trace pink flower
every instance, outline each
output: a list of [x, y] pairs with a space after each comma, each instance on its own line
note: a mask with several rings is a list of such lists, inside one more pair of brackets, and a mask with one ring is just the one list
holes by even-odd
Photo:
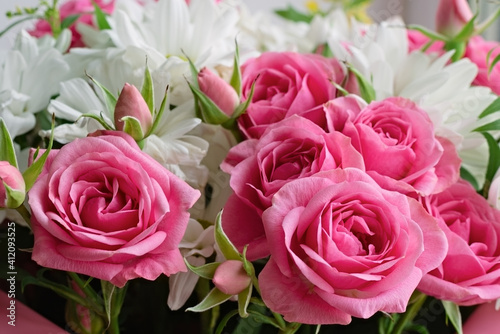
[[[144, 136], [150, 129], [153, 123], [152, 115], [146, 102], [139, 91], [135, 86], [125, 83], [125, 84], [119, 96], [115, 107], [114, 116], [115, 126], [117, 130], [122, 131], [124, 130], [125, 122], [121, 119], [124, 117], [134, 117], [139, 123]], [[137, 140], [143, 138], [133, 138]]]
[[270, 309], [283, 315], [287, 321], [311, 324], [349, 324], [351, 317], [368, 318], [378, 311], [391, 312], [404, 312], [409, 299], [424, 274], [439, 265], [445, 256], [447, 248], [446, 238], [434, 219], [427, 213], [417, 201], [397, 192], [388, 191], [381, 188], [360, 169], [338, 169], [293, 181], [285, 185], [275, 194], [272, 206], [263, 213], [263, 220], [266, 234], [274, 240], [269, 243], [271, 257], [258, 277], [263, 300]]
[[[468, 58], [478, 66], [478, 73], [473, 83], [473, 85], [490, 87], [495, 94], [500, 94], [500, 65], [498, 62], [492, 69], [491, 73], [487, 73], [492, 61], [500, 54], [500, 43], [496, 41], [489, 41], [485, 40], [480, 36], [475, 36], [469, 40], [464, 57]], [[491, 54], [488, 62], [488, 54], [491, 50]]]
[[[114, 0], [68, 0], [59, 8], [61, 21], [72, 15], [81, 15], [76, 22], [71, 25], [70, 29], [72, 33], [72, 40], [70, 48], [77, 47], [83, 47], [85, 46], [78, 31], [76, 29], [76, 25], [80, 23], [94, 26], [93, 17], [94, 8], [93, 5], [93, 1], [106, 13], [111, 13], [114, 8]], [[51, 27], [47, 21], [43, 20], [38, 20], [35, 25], [35, 28], [29, 32], [32, 36], [39, 37], [46, 35], [52, 35]]]
[[[7, 161], [0, 161], [0, 208], [14, 208], [19, 207], [23, 203], [25, 196], [25, 183], [23, 177], [21, 173], [17, 168], [13, 166]], [[10, 187], [12, 191], [10, 197], [6, 187]]]
[[457, 35], [467, 23], [472, 19], [473, 15], [467, 0], [440, 0], [436, 15], [436, 28], [437, 32], [450, 37]]
[[229, 116], [231, 116], [239, 102], [239, 97], [235, 90], [224, 80], [205, 67], [198, 73], [198, 82], [200, 90], [216, 104], [223, 112]]
[[275, 123], [291, 115], [297, 114], [309, 119], [322, 126], [324, 122], [324, 118], [321, 105], [336, 96], [336, 89], [332, 82], [341, 83], [345, 76], [342, 67], [336, 59], [328, 59], [316, 54], [303, 54], [288, 52], [265, 52], [260, 57], [247, 61], [242, 67], [242, 97], [245, 101], [249, 96], [252, 85], [255, 81], [255, 91], [250, 105], [246, 112], [239, 119], [240, 128], [246, 136], [256, 138], [260, 137], [269, 124]]
[[214, 276], [212, 280], [215, 286], [222, 292], [229, 295], [236, 295], [238, 294], [248, 287], [251, 282], [251, 279], [246, 272], [243, 266], [243, 262], [236, 260], [227, 260], [219, 265], [215, 271]]
[[489, 303], [485, 303], [477, 307], [474, 311], [466, 321], [463, 327], [463, 334], [497, 334], [500, 327], [500, 311], [495, 309], [495, 305], [494, 301]]
[[55, 156], [49, 159], [44, 171], [29, 192], [29, 201], [32, 211], [32, 223], [35, 240], [32, 257], [41, 266], [80, 273], [108, 281], [120, 287], [124, 286], [127, 281], [139, 277], [154, 281], [160, 274], [170, 275], [186, 269], [178, 247], [188, 223], [189, 215], [188, 211], [200, 194], [167, 170], [149, 156], [141, 151], [133, 139], [124, 133], [116, 131], [116, 135], [107, 135], [77, 139], [55, 152]]
[[444, 138], [435, 138], [433, 125], [426, 112], [422, 110], [410, 100], [397, 97], [388, 98], [382, 101], [374, 102], [363, 108], [360, 104], [353, 103], [351, 97], [335, 99], [324, 106], [327, 111], [328, 122], [331, 131], [340, 131], [352, 139], [352, 144], [360, 152], [363, 157], [367, 173], [375, 179], [383, 188], [396, 189], [406, 193], [415, 192], [426, 195], [439, 192], [456, 182], [459, 176], [460, 160], [452, 143]]
[[318, 172], [337, 168], [352, 167], [364, 169], [361, 155], [354, 148], [347, 137], [338, 132], [328, 133], [310, 121], [302, 117], [295, 115], [270, 126], [260, 139], [250, 139], [242, 142], [231, 149], [221, 167], [223, 171], [231, 174], [230, 185], [234, 192], [226, 203], [222, 217], [223, 229], [235, 246], [241, 251], [245, 245], [249, 244], [247, 255], [248, 259], [253, 260], [267, 256], [269, 251], [261, 217], [262, 213], [272, 204], [273, 195], [285, 184], [295, 179], [313, 175]]
[[[407, 32], [409, 50], [409, 54], [410, 53], [416, 50], [420, 50], [429, 43], [429, 38], [420, 32], [415, 30], [408, 29]], [[444, 42], [440, 41], [435, 41], [431, 46], [427, 48], [426, 53], [437, 53], [441, 55], [445, 53], [444, 46]]]
[[460, 181], [443, 192], [423, 199], [426, 208], [437, 220], [440, 226], [445, 233], [449, 244], [448, 254], [440, 266], [427, 274], [419, 285], [419, 289], [423, 292], [439, 299], [448, 300], [460, 305], [473, 305], [490, 301], [500, 298], [500, 211], [490, 207], [485, 198], [477, 194], [474, 188], [465, 181]]

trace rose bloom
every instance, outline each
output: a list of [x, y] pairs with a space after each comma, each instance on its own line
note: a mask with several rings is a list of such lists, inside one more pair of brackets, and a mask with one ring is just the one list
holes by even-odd
[[[488, 73], [490, 63], [500, 54], [499, 43], [498, 41], [489, 41], [485, 40], [480, 36], [475, 36], [469, 40], [464, 57], [468, 58], [478, 66], [478, 73], [473, 83], [473, 85], [490, 87], [495, 94], [500, 94], [500, 64], [497, 63], [492, 69], [491, 73]], [[489, 62], [487, 62], [489, 52], [491, 52], [489, 58]]]
[[[80, 33], [77, 31], [76, 26], [79, 22], [87, 25], [94, 26], [93, 17], [94, 8], [93, 1], [106, 13], [110, 14], [114, 8], [114, 0], [69, 0], [59, 7], [61, 21], [72, 15], [82, 15], [71, 25], [70, 29], [72, 33], [72, 40], [70, 48], [77, 47], [84, 47], [85, 45], [82, 40]], [[35, 25], [34, 29], [29, 31], [30, 34], [35, 37], [41, 37], [45, 35], [51, 35], [52, 31], [49, 23], [45, 20], [38, 20]]]
[[381, 101], [373, 102], [364, 108], [354, 97], [346, 97], [333, 100], [325, 105], [330, 131], [340, 131], [352, 139], [352, 144], [360, 152], [363, 157], [367, 173], [385, 188], [397, 190], [405, 193], [416, 192], [426, 195], [439, 192], [456, 182], [459, 176], [459, 170], [461, 161], [454, 146], [448, 139], [435, 137], [433, 124], [426, 112], [421, 109], [412, 101], [401, 97], [392, 97]]
[[239, 127], [247, 137], [256, 138], [260, 137], [268, 125], [279, 121], [291, 115], [297, 114], [310, 119], [321, 126], [324, 121], [322, 109], [322, 104], [335, 97], [337, 91], [332, 82], [341, 83], [345, 76], [343, 68], [336, 59], [329, 59], [317, 54], [302, 54], [290, 52], [266, 52], [259, 57], [248, 60], [242, 67], [242, 99], [246, 101], [251, 91], [251, 87], [255, 82], [255, 88], [251, 103], [246, 112], [239, 119]]
[[131, 137], [122, 132], [105, 132], [103, 136], [78, 139], [64, 146], [59, 150], [53, 150], [41, 174], [29, 192], [29, 202], [32, 212], [32, 223], [34, 238], [33, 258], [40, 266], [79, 273], [108, 281], [122, 288], [128, 280], [140, 277], [153, 281], [161, 274], [169, 275], [187, 270], [178, 247], [187, 225], [189, 217], [188, 210], [201, 195], [146, 154], [142, 152]]
[[350, 139], [338, 132], [328, 133], [310, 121], [302, 117], [295, 115], [275, 124], [271, 125], [260, 139], [249, 139], [231, 148], [225, 160], [221, 166], [222, 170], [231, 174], [230, 185], [234, 192], [227, 201], [222, 217], [222, 225], [225, 232], [236, 247], [241, 251], [245, 245], [249, 244], [247, 257], [252, 260], [267, 256], [269, 252], [261, 218], [262, 213], [271, 205], [273, 195], [285, 184], [295, 179], [309, 176], [318, 172], [337, 168], [352, 167], [364, 169], [362, 158], [350, 143]]
[[311, 324], [349, 324], [351, 317], [368, 318], [378, 311], [391, 312], [404, 312], [410, 297], [424, 274], [438, 266], [446, 255], [447, 245], [445, 235], [439, 228], [436, 221], [422, 207], [419, 202], [400, 193], [383, 189], [361, 170], [349, 168], [335, 170], [296, 180], [285, 185], [275, 194], [272, 206], [262, 214], [266, 235], [271, 236], [273, 241], [269, 243], [271, 257], [258, 277], [263, 300], [272, 311], [282, 314], [287, 321]]
[[489, 206], [485, 198], [476, 193], [475, 189], [466, 181], [461, 180], [443, 192], [423, 199], [426, 208], [437, 220], [440, 226], [445, 233], [449, 244], [448, 254], [441, 265], [427, 274], [419, 285], [421, 291], [436, 298], [451, 301], [459, 305], [475, 305], [500, 298], [500, 211]]

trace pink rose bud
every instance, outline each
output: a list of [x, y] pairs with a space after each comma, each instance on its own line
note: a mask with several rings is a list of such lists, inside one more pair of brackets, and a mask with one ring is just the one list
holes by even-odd
[[229, 260], [220, 264], [215, 271], [214, 276], [212, 280], [216, 288], [217, 288], [222, 292], [229, 295], [234, 295], [238, 294], [248, 287], [251, 282], [251, 278], [247, 274], [243, 266], [243, 262], [236, 260]]
[[436, 16], [436, 30], [440, 33], [447, 36], [451, 37], [457, 35], [460, 31], [466, 24], [466, 23], [472, 19], [473, 15], [468, 3], [467, 0], [441, 0], [439, 4]]
[[[0, 161], [0, 208], [16, 208], [20, 206], [23, 202], [25, 197], [25, 183], [23, 177], [21, 173], [16, 167], [12, 166], [9, 162], [5, 161]], [[11, 189], [8, 191], [7, 187]]]
[[239, 97], [234, 88], [221, 78], [205, 67], [198, 73], [198, 83], [201, 91], [217, 105], [223, 112], [229, 116], [231, 116], [239, 102]]
[[143, 134], [147, 133], [151, 127], [153, 122], [152, 115], [146, 102], [139, 91], [135, 86], [125, 83], [117, 101], [114, 114], [115, 126], [117, 130], [122, 131], [124, 130], [125, 123], [122, 118], [127, 117], [133, 117], [140, 123]]

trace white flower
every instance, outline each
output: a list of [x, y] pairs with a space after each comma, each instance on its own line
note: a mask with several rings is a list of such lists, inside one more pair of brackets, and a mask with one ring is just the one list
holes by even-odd
[[[210, 226], [204, 229], [200, 223], [194, 219], [190, 219], [184, 236], [179, 247], [184, 258], [193, 266], [200, 266], [206, 264], [206, 258], [210, 257], [215, 251], [214, 246], [215, 242], [214, 227]], [[176, 310], [182, 307], [192, 293], [199, 278], [196, 274], [189, 270], [186, 272], [180, 272], [169, 277], [169, 286], [170, 290], [167, 303], [172, 310]]]
[[35, 125], [35, 119], [34, 114], [46, 108], [52, 95], [58, 93], [59, 83], [65, 79], [69, 69], [62, 53], [67, 47], [70, 40], [70, 32], [65, 30], [57, 41], [48, 36], [40, 39], [36, 39], [23, 30], [18, 34], [12, 49], [6, 53], [5, 58], [0, 69], [0, 115], [4, 120], [12, 138], [30, 131]]

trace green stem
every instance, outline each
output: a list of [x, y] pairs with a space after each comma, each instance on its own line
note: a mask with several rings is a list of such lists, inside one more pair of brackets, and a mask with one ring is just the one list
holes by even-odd
[[111, 306], [109, 326], [107, 330], [107, 334], [120, 334], [119, 323], [119, 317], [121, 310], [125, 297], [128, 285], [122, 288], [115, 288], [115, 289], [111, 298]]
[[15, 209], [17, 210], [17, 211], [29, 226], [31, 230], [31, 215], [29, 211], [27, 209], [23, 203], [22, 205]]
[[409, 305], [405, 313], [400, 316], [393, 329], [391, 334], [401, 334], [408, 323], [412, 321], [419, 311], [424, 303], [426, 299], [426, 295], [416, 291], [417, 296], [414, 296], [415, 302]]

